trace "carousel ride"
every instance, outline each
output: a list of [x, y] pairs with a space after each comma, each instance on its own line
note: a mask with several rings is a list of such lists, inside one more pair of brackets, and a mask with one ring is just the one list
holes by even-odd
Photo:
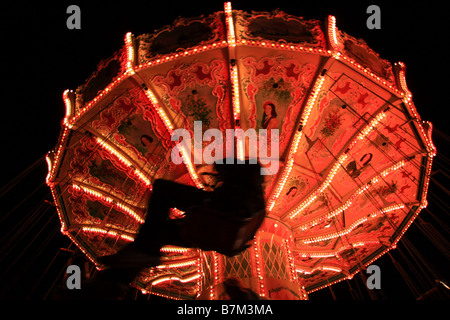
[[[281, 11], [249, 13], [232, 9], [230, 3], [225, 3], [224, 10], [200, 18], [179, 19], [173, 24], [151, 33], [137, 36], [127, 32], [122, 47], [110, 58], [101, 62], [91, 77], [74, 91], [66, 90], [63, 95], [66, 111], [58, 144], [47, 156], [48, 167], [47, 184], [51, 189], [61, 224], [61, 229], [98, 268], [103, 268], [97, 258], [114, 253], [134, 239], [144, 221], [153, 181], [162, 178], [208, 190], [211, 164], [194, 162], [193, 149], [179, 148], [183, 163], [175, 164], [171, 159], [171, 152], [178, 142], [171, 139], [175, 129], [185, 129], [193, 133], [195, 121], [202, 121], [202, 133], [209, 129], [227, 130], [278, 129], [278, 156], [270, 159], [277, 162], [277, 171], [265, 177], [266, 216], [248, 249], [234, 256], [194, 248], [162, 247], [162, 265], [143, 271], [133, 284], [143, 292], [173, 299], [226, 299], [223, 283], [228, 277], [236, 277], [260, 296], [269, 299], [307, 299], [309, 293], [353, 277], [395, 246], [426, 204], [432, 162], [436, 152], [431, 137], [432, 125], [420, 118], [405, 80], [405, 66], [401, 62], [393, 64], [383, 59], [363, 42], [338, 29], [335, 17], [329, 15], [324, 21], [303, 19]], [[248, 156], [248, 145], [236, 143], [236, 155], [243, 157]], [[172, 219], [183, 217], [183, 212], [172, 209]], [[212, 143], [203, 141], [200, 147], [203, 152]]]

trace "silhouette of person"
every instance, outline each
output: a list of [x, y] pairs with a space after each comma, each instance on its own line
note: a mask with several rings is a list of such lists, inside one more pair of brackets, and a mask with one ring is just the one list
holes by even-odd
[[213, 191], [205, 191], [192, 186], [184, 185], [171, 181], [159, 179], [154, 182], [152, 195], [149, 203], [147, 217], [134, 241], [113, 255], [101, 257], [100, 261], [110, 269], [103, 271], [102, 280], [117, 282], [123, 285], [131, 282], [139, 273], [142, 269], [159, 265], [161, 256], [160, 250], [163, 245], [174, 245], [184, 247], [191, 247], [189, 239], [183, 239], [181, 229], [183, 225], [183, 219], [169, 219], [169, 209], [174, 208], [184, 211], [187, 218], [193, 208], [201, 207], [206, 210], [217, 211], [243, 218], [251, 217], [265, 208], [262, 186], [263, 179], [259, 163], [253, 165], [247, 160], [243, 163], [237, 163], [236, 158], [228, 165], [225, 158], [222, 165], [217, 162], [214, 166], [219, 183]]

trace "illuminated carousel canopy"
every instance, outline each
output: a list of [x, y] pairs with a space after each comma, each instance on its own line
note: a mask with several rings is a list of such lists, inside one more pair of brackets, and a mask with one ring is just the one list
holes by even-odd
[[[48, 156], [49, 172], [46, 180], [53, 193], [63, 232], [99, 267], [98, 257], [113, 253], [134, 239], [145, 216], [153, 181], [162, 178], [207, 189], [209, 176], [201, 174], [211, 169], [211, 165], [193, 163], [192, 150], [180, 148], [184, 163], [174, 164], [169, 157], [176, 142], [171, 140], [172, 134], [178, 127], [193, 131], [195, 121], [202, 121], [202, 129], [267, 129], [269, 124], [264, 120], [265, 108], [270, 103], [273, 110], [269, 128], [279, 129], [279, 168], [276, 174], [266, 176], [264, 186], [267, 205], [267, 215], [250, 248], [234, 258], [190, 248], [164, 247], [162, 265], [142, 272], [135, 284], [141, 291], [177, 299], [220, 299], [224, 297], [222, 282], [229, 276], [237, 277], [260, 295], [270, 299], [307, 299], [307, 293], [352, 277], [395, 246], [427, 202], [426, 198], [432, 159], [436, 152], [431, 140], [431, 123], [421, 120], [405, 81], [405, 65], [400, 62], [393, 65], [379, 56], [363, 42], [338, 29], [335, 17], [329, 16], [324, 21], [303, 19], [280, 11], [248, 13], [233, 9], [226, 2], [224, 11], [189, 19], [180, 18], [173, 24], [152, 33], [136, 36], [127, 32], [123, 47], [109, 59], [102, 61], [89, 79], [74, 91], [68, 90], [63, 93], [66, 112], [58, 145]], [[182, 216], [182, 212], [172, 210], [173, 219]], [[238, 154], [246, 153], [244, 146], [238, 146]]]

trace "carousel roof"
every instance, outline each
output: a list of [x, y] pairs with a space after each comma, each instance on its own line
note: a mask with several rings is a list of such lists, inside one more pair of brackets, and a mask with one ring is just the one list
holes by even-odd
[[[271, 102], [276, 109], [275, 128], [279, 129], [279, 169], [276, 174], [266, 176], [264, 185], [268, 215], [292, 231], [292, 254], [297, 275], [309, 292], [350, 277], [394, 247], [427, 202], [426, 198], [432, 159], [436, 152], [431, 139], [432, 125], [420, 118], [405, 80], [405, 66], [401, 62], [393, 64], [383, 59], [363, 42], [338, 29], [335, 17], [329, 16], [324, 21], [303, 19], [281, 11], [249, 13], [232, 9], [228, 2], [223, 11], [196, 18], [180, 18], [172, 24], [154, 32], [137, 36], [127, 32], [123, 47], [110, 58], [101, 62], [91, 77], [74, 91], [66, 90], [63, 95], [66, 111], [58, 146], [48, 155], [49, 170], [47, 181], [53, 193], [64, 233], [70, 237], [95, 264], [98, 257], [112, 253], [133, 239], [144, 219], [153, 180], [163, 178], [200, 187], [208, 183], [200, 173], [211, 168], [206, 164], [195, 164], [188, 152], [182, 153], [186, 163], [177, 165], [170, 161], [172, 147], [171, 135], [176, 128], [194, 129], [194, 121], [202, 121], [203, 129], [263, 129], [264, 104]], [[164, 265], [147, 272], [144, 282], [152, 282], [154, 294], [169, 280], [176, 281], [181, 298], [195, 297], [199, 289], [201, 252], [194, 249], [166, 247]], [[174, 210], [173, 216], [183, 214]]]

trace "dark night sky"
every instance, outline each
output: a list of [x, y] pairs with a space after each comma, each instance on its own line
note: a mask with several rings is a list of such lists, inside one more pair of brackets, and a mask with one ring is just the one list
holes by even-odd
[[[194, 17], [223, 10], [223, 1], [113, 1], [71, 1], [33, 2], [13, 1], [6, 4], [2, 3], [0, 15], [2, 48], [0, 52], [3, 78], [1, 87], [2, 121], [0, 126], [3, 172], [0, 178], [1, 187], [22, 172], [56, 145], [64, 112], [62, 94], [65, 89], [75, 89], [87, 79], [101, 60], [109, 57], [122, 46], [125, 33], [130, 31], [136, 35], [151, 32], [173, 22], [178, 16]], [[436, 129], [433, 136], [438, 152], [448, 157], [449, 131], [445, 115], [448, 104], [446, 86], [449, 82], [446, 59], [448, 55], [448, 10], [442, 7], [443, 1], [360, 1], [356, 2], [340, 1], [305, 1], [287, 0], [265, 1], [237, 1], [232, 1], [233, 9], [248, 11], [269, 11], [278, 8], [290, 14], [306, 18], [323, 20], [330, 14], [336, 16], [338, 28], [357, 38], [363, 38], [373, 50], [392, 63], [402, 61], [407, 65], [406, 78], [416, 106], [423, 119], [431, 121]], [[44, 181], [47, 170], [45, 162], [35, 169], [25, 184], [12, 191], [0, 204], [0, 208], [6, 212]], [[66, 25], [66, 7], [76, 3], [81, 9], [81, 30], [67, 30]], [[381, 7], [381, 30], [370, 30], [366, 28], [367, 8], [372, 3]], [[389, 279], [398, 279], [398, 284], [386, 285], [388, 291], [392, 290], [391, 298], [400, 298], [404, 285], [397, 273]], [[12, 213], [18, 218], [27, 216], [35, 204], [29, 202]], [[445, 200], [448, 195], [432, 183], [430, 191]], [[48, 190], [44, 185], [35, 196], [35, 201], [46, 199]], [[438, 216], [447, 214], [431, 203], [429, 208]], [[448, 179], [438, 173], [435, 177], [444, 185]], [[67, 245], [63, 237], [58, 235], [59, 242], [55, 247]], [[46, 212], [48, 216], [57, 215], [53, 207]], [[428, 251], [427, 244], [421, 244], [419, 238], [418, 245], [424, 251]], [[392, 266], [386, 266], [385, 273], [396, 272]]]

